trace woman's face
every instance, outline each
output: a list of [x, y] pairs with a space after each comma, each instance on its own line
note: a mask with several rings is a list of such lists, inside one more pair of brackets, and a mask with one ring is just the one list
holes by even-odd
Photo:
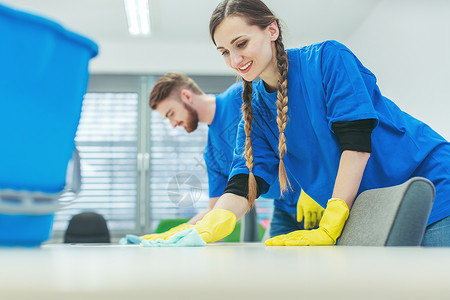
[[244, 18], [239, 16], [228, 16], [216, 28], [214, 35], [214, 40], [219, 51], [223, 56], [226, 64], [233, 69], [247, 81], [252, 81], [259, 76], [270, 85], [274, 77], [275, 85], [278, 74], [274, 57], [275, 49], [274, 42], [278, 37], [279, 31], [275, 21], [264, 29], [254, 25], [248, 25]]

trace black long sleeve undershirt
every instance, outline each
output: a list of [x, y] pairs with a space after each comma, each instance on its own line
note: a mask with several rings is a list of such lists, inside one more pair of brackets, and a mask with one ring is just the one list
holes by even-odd
[[[336, 122], [332, 124], [332, 128], [339, 140], [341, 151], [348, 150], [371, 153], [371, 135], [376, 123], [376, 119], [363, 119], [361, 120]], [[248, 174], [236, 174], [228, 182], [226, 187], [224, 193], [232, 193], [244, 197], [248, 199]], [[255, 176], [257, 187], [257, 198], [268, 190], [269, 186], [267, 182], [259, 176]]]
[[341, 151], [347, 150], [351, 150], [361, 152], [366, 152], [371, 153], [372, 149], [371, 144], [371, 133], [374, 128], [376, 123], [376, 119], [360, 119], [362, 120], [348, 121], [344, 121], [336, 122], [332, 124], [332, 128], [338, 138], [340, 145]]
[[[232, 193], [244, 197], [248, 199], [248, 182], [249, 174], [236, 174], [229, 180], [225, 189], [224, 193]], [[257, 192], [256, 199], [262, 194], [267, 192], [269, 188], [268, 184], [265, 180], [258, 176], [255, 176], [256, 181], [257, 185]]]

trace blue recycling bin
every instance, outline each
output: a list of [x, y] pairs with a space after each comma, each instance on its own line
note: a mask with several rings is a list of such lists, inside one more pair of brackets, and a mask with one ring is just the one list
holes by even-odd
[[[87, 88], [88, 78], [88, 66], [90, 59], [97, 55], [99, 47], [91, 40], [67, 30], [60, 25], [48, 19], [0, 5], [0, 140], [2, 145], [0, 149], [0, 244], [25, 244], [38, 245], [49, 238], [54, 212], [33, 208], [36, 203], [49, 195], [47, 202], [63, 191], [68, 163], [72, 156], [75, 146], [74, 140], [81, 113], [82, 100]], [[37, 226], [31, 236], [28, 232], [33, 225]], [[30, 195], [26, 201], [22, 201], [23, 195]], [[15, 209], [8, 211], [9, 204]], [[25, 207], [21, 213], [21, 205]], [[18, 197], [13, 194], [18, 191]]]

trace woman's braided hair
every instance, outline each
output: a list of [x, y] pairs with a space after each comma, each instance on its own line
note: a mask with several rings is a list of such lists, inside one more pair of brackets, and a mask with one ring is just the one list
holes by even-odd
[[[277, 67], [279, 73], [277, 89], [277, 121], [279, 132], [279, 173], [280, 189], [282, 194], [286, 190], [289, 183], [284, 165], [283, 158], [286, 151], [286, 145], [285, 130], [287, 122], [288, 100], [287, 91], [288, 58], [283, 45], [281, 29], [279, 21], [268, 7], [261, 0], [223, 0], [216, 8], [211, 16], [209, 28], [211, 37], [214, 43], [214, 33], [218, 25], [227, 17], [233, 15], [243, 17], [249, 25], [256, 25], [264, 29], [275, 21], [279, 29], [279, 35], [275, 43]], [[244, 87], [242, 96], [243, 100], [242, 111], [245, 122], [244, 126], [246, 137], [244, 156], [246, 160], [246, 165], [249, 170], [248, 188], [249, 187], [248, 197], [250, 205], [254, 205], [257, 192], [256, 193], [257, 184], [252, 170], [254, 165], [251, 141], [251, 135], [253, 115], [252, 106], [252, 83], [243, 79], [244, 83]]]

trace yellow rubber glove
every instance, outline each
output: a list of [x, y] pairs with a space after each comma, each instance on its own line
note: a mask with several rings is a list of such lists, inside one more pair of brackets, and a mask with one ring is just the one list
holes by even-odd
[[236, 224], [236, 216], [230, 211], [223, 209], [213, 209], [208, 213], [200, 220], [194, 226], [198, 231], [201, 237], [204, 241], [208, 243], [212, 243], [225, 237], [232, 233]]
[[189, 224], [185, 223], [177, 226], [163, 233], [157, 234], [148, 234], [140, 237], [149, 240], [154, 240], [161, 239], [168, 240], [177, 233], [190, 228], [195, 227], [204, 241], [208, 243], [211, 243], [221, 239], [229, 235], [233, 231], [236, 224], [236, 216], [230, 211], [222, 209], [213, 209], [208, 213], [199, 221], [194, 225]]
[[314, 228], [318, 226], [324, 212], [324, 209], [318, 204], [308, 195], [301, 189], [301, 193], [297, 203], [297, 221], [300, 222], [304, 219], [304, 229], [310, 229]]
[[349, 214], [349, 208], [343, 200], [334, 198], [328, 201], [327, 205], [318, 229], [308, 230], [302, 230], [294, 231], [288, 234], [277, 236], [267, 240], [265, 243], [266, 246], [290, 246], [313, 245], [334, 245], [337, 239], [340, 235], [347, 219]]
[[141, 236], [140, 237], [144, 239], [151, 240], [155, 240], [162, 239], [167, 240], [172, 236], [175, 234], [184, 230], [186, 230], [193, 227], [194, 225], [184, 223], [174, 227], [167, 231], [162, 233], [156, 234], [149, 234]]

